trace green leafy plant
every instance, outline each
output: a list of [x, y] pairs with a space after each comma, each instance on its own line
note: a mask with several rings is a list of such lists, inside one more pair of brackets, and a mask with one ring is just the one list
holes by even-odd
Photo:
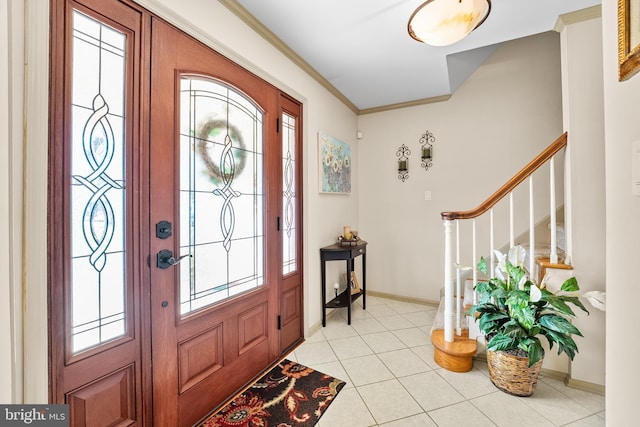
[[[559, 292], [555, 294], [547, 289], [544, 282], [538, 286], [531, 281], [524, 267], [525, 250], [520, 246], [514, 246], [506, 256], [495, 250], [498, 260], [495, 270], [495, 277], [487, 281], [478, 282], [475, 288], [479, 295], [479, 302], [471, 307], [468, 312], [472, 319], [478, 319], [479, 329], [488, 337], [487, 349], [494, 351], [506, 351], [528, 357], [530, 367], [543, 358], [544, 352], [539, 336], [545, 336], [551, 349], [557, 343], [559, 354], [566, 353], [572, 361], [579, 349], [571, 335], [583, 335], [568, 319], [576, 316], [569, 303], [589, 313], [575, 293], [580, 289], [574, 276], [563, 283]], [[487, 275], [487, 262], [482, 257], [477, 268]]]

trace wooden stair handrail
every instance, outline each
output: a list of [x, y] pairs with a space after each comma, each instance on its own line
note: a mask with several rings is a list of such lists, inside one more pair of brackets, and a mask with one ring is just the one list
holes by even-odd
[[485, 213], [503, 198], [511, 192], [523, 181], [530, 176], [540, 167], [549, 160], [559, 151], [567, 145], [567, 132], [565, 132], [513, 177], [475, 209], [464, 211], [442, 212], [440, 217], [444, 220], [468, 219], [475, 218]]

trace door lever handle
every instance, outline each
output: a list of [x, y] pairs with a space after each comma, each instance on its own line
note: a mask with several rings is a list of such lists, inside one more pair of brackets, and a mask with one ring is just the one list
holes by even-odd
[[187, 255], [183, 255], [176, 259], [172, 256], [168, 259], [167, 260], [168, 263], [173, 266], [179, 263], [188, 257], [192, 257], [192, 255], [190, 254], [185, 254]]
[[180, 256], [176, 259], [173, 255], [172, 251], [168, 250], [162, 250], [158, 252], [156, 257], [157, 261], [157, 267], [162, 269], [166, 269], [172, 266], [176, 265], [188, 257], [192, 257], [192, 254], [188, 254]]

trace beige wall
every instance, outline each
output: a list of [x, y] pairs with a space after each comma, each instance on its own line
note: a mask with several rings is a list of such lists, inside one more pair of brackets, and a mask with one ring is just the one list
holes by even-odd
[[631, 195], [631, 169], [632, 143], [640, 140], [640, 123], [638, 119], [640, 92], [640, 75], [635, 75], [625, 82], [619, 82], [617, 75], [617, 11], [616, 2], [602, 2], [604, 87], [606, 208], [606, 280], [607, 284], [606, 349], [607, 426], [629, 426], [637, 417], [637, 407], [639, 399], [640, 367], [634, 357], [640, 350], [640, 341], [637, 337], [637, 314], [640, 297], [640, 278], [636, 270], [640, 262], [640, 197]]
[[[570, 194], [571, 204], [567, 206], [567, 215], [571, 217], [567, 224], [571, 226], [570, 241], [572, 262], [575, 268], [574, 273], [583, 292], [594, 290], [605, 291], [605, 186], [603, 92], [602, 79], [602, 19], [598, 17], [601, 8], [591, 8], [597, 17], [584, 21], [565, 25], [561, 31], [563, 95], [563, 118], [564, 128], [569, 134], [570, 153], [567, 157], [570, 162], [571, 187]], [[574, 322], [583, 334], [583, 338], [575, 337], [580, 351], [571, 365], [571, 379], [605, 386], [605, 313], [597, 310], [584, 301], [591, 315], [578, 311]]]
[[[443, 286], [444, 244], [444, 230], [440, 216], [441, 211], [472, 209], [488, 197], [534, 157], [562, 134], [559, 37], [557, 33], [547, 33], [506, 43], [497, 49], [458, 89], [448, 101], [403, 109], [361, 116], [358, 124], [365, 137], [360, 142], [360, 229], [362, 236], [370, 241], [370, 290], [439, 302], [440, 290]], [[419, 138], [427, 129], [435, 135], [433, 167], [426, 171], [420, 167]], [[397, 178], [396, 151], [403, 143], [413, 151], [409, 159], [409, 179], [403, 182]], [[526, 221], [516, 223], [516, 235], [528, 226], [528, 187], [522, 192], [517, 192], [514, 198], [519, 211], [524, 210]], [[490, 254], [486, 220], [478, 220], [478, 256]], [[549, 202], [547, 195], [535, 202], [537, 217], [549, 215]], [[508, 233], [508, 210], [496, 208], [496, 224], [506, 224], [504, 229]], [[475, 265], [470, 247], [466, 245], [461, 254], [462, 265]], [[548, 190], [548, 168], [545, 173], [535, 176], [534, 185]], [[508, 244], [508, 234], [497, 233], [495, 248]], [[470, 241], [469, 224], [460, 227]], [[425, 191], [431, 191], [432, 199], [425, 201]]]

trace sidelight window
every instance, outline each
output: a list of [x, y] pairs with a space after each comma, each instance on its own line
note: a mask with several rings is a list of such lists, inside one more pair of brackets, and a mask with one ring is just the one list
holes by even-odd
[[284, 112], [282, 118], [283, 168], [283, 218], [282, 222], [283, 250], [283, 274], [295, 272], [297, 268], [297, 244], [296, 237], [297, 233], [296, 200], [297, 185], [296, 178], [296, 168], [297, 156], [296, 149], [297, 139], [296, 118]]
[[71, 178], [70, 182], [71, 266], [71, 348], [74, 353], [90, 348], [125, 334], [125, 285], [126, 279], [125, 246], [125, 133], [124, 129], [125, 69], [125, 35], [79, 12], [73, 11], [73, 24], [71, 97]]

